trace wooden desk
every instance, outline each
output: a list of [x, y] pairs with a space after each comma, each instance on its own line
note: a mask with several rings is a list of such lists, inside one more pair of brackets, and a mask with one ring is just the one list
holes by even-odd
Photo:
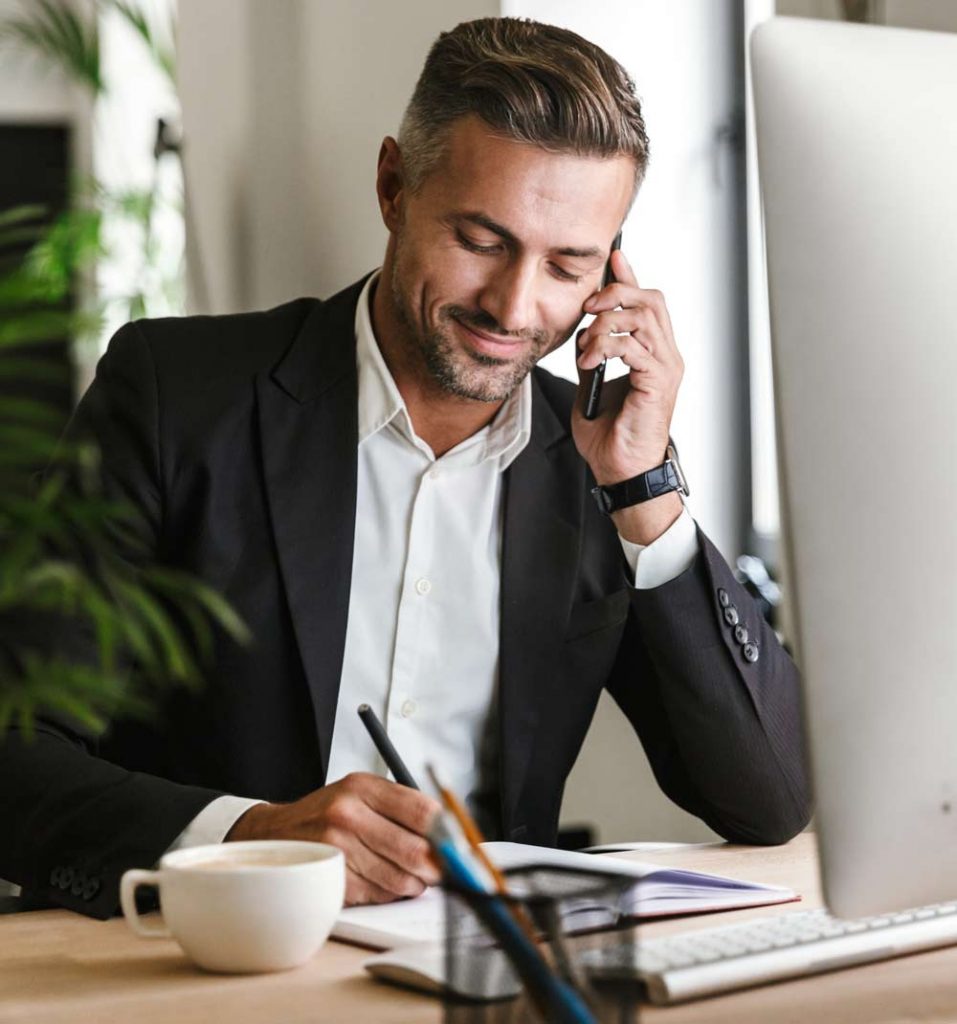
[[[36, 1024], [160, 1024], [209, 1024], [214, 1020], [236, 1024], [327, 1024], [439, 1024], [442, 1010], [436, 1000], [374, 982], [361, 969], [365, 951], [332, 941], [306, 966], [287, 973], [253, 976], [214, 976], [192, 967], [172, 940], [140, 940], [130, 932], [122, 918], [100, 923], [66, 911], [41, 911], [0, 917], [0, 1021]], [[662, 1024], [782, 1024], [848, 1022], [874, 1024], [932, 1021], [938, 1024], [957, 1021], [957, 947], [668, 1008], [646, 1007], [641, 1019]], [[804, 834], [782, 848], [716, 846], [641, 855], [641, 859], [672, 866], [712, 871], [795, 888], [805, 896], [803, 908], [821, 905], [813, 838]], [[648, 936], [801, 909], [802, 903], [658, 923], [646, 929]]]

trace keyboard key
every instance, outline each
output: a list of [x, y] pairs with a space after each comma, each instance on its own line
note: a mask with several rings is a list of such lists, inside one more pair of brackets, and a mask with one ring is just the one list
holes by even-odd
[[[646, 982], [653, 1001], [665, 1003], [697, 998], [768, 981], [811, 974], [841, 964], [862, 963], [938, 946], [957, 944], [957, 904], [951, 903], [852, 921], [830, 917], [825, 910], [787, 912], [734, 925], [712, 927], [643, 942], [584, 953], [581, 960], [600, 978], [637, 978]], [[726, 973], [713, 967], [723, 961], [734, 961], [735, 969]], [[927, 930], [921, 929], [921, 921], [932, 921]], [[949, 919], [948, 926], [942, 927], [942, 918]]]

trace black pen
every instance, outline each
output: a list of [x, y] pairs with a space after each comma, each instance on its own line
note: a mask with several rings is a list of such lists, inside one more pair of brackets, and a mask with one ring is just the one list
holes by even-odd
[[386, 731], [373, 710], [368, 704], [362, 703], [357, 710], [359, 715], [379, 753], [382, 757], [397, 783], [413, 789], [419, 788], [387, 735]]
[[[584, 414], [584, 418], [588, 420], [594, 420], [598, 414], [602, 387], [608, 359], [604, 358], [594, 371], [590, 383], [590, 387]], [[611, 267], [611, 257], [609, 256], [605, 269], [601, 285], [602, 290], [615, 280]], [[612, 243], [611, 252], [621, 248], [622, 238], [622, 232], [619, 231]]]

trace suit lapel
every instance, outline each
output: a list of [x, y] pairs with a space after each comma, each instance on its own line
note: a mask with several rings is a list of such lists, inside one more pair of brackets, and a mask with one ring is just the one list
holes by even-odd
[[357, 463], [357, 380], [354, 321], [356, 303], [363, 281], [318, 306], [309, 314], [292, 345], [272, 372], [261, 374], [256, 381], [260, 436], [271, 522], [291, 617], [312, 701], [324, 776], [327, 768], [343, 658], [351, 581], [355, 520]]
[[561, 423], [533, 377], [533, 415], [531, 440], [507, 472], [503, 535], [499, 689], [499, 776], [504, 839], [517, 824], [515, 814], [527, 773], [542, 706], [548, 700], [558, 668], [564, 631], [570, 610], [579, 559], [581, 514], [584, 491], [584, 467], [566, 427]]

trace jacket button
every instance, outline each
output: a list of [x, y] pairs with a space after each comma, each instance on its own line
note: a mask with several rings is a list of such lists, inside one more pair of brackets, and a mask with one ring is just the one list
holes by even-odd
[[759, 658], [759, 650], [758, 645], [750, 641], [743, 646], [743, 655], [746, 661], [753, 664], [757, 662]]
[[78, 897], [82, 896], [82, 894], [87, 882], [87, 877], [85, 872], [78, 870], [75, 874], [70, 890], [71, 894]]
[[736, 626], [739, 621], [739, 616], [736, 608], [734, 605], [730, 605], [725, 608], [723, 613], [725, 621], [729, 626]]
[[91, 900], [96, 895], [100, 888], [100, 882], [98, 878], [91, 878], [87, 880], [82, 892], [82, 898], [87, 901]]
[[730, 603], [730, 597], [727, 591], [723, 588], [718, 588], [717, 593], [718, 601], [722, 608], [727, 608]]
[[63, 868], [60, 875], [59, 886], [64, 891], [69, 889], [74, 879], [74, 869], [68, 866]]
[[736, 642], [742, 645], [746, 644], [749, 639], [749, 634], [747, 628], [743, 625], [740, 624], [734, 627], [734, 635]]
[[49, 881], [51, 886], [59, 887], [62, 867], [56, 866], [51, 871]]

